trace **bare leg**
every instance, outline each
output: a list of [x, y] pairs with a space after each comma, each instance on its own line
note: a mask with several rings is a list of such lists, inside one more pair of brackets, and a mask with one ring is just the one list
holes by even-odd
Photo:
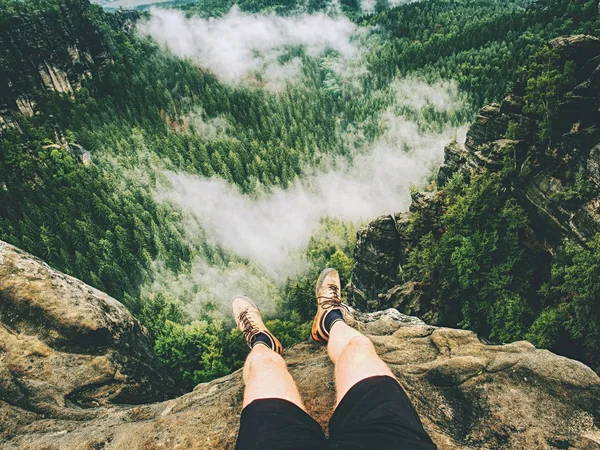
[[388, 366], [379, 358], [370, 339], [340, 320], [331, 327], [328, 345], [328, 353], [335, 366], [335, 375], [337, 398], [337, 405], [351, 387], [363, 379], [375, 376], [388, 376], [395, 378]]
[[243, 377], [245, 385], [243, 407], [245, 407], [253, 401], [258, 399], [271, 398], [278, 398], [290, 401], [304, 410], [305, 409], [296, 385], [288, 370], [284, 359], [277, 353], [268, 348], [264, 345], [259, 344], [254, 346], [251, 351], [246, 360], [243, 372]]

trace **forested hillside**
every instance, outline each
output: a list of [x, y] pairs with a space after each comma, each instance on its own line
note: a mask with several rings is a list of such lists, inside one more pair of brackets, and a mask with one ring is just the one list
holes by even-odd
[[[395, 7], [379, 2], [373, 12], [362, 14], [360, 4], [343, 3], [339, 9], [327, 4], [240, 1], [232, 12], [220, 2], [193, 3], [167, 10], [106, 12], [84, 0], [0, 0], [0, 237], [121, 300], [153, 332], [157, 353], [188, 385], [222, 375], [238, 367], [245, 351], [227, 316], [227, 297], [241, 290], [262, 299], [284, 346], [305, 338], [312, 313], [312, 283], [319, 270], [326, 265], [339, 268], [344, 282], [349, 282], [356, 227], [380, 213], [408, 208], [408, 184], [427, 182], [442, 157], [442, 146], [470, 122], [481, 105], [504, 98], [520, 75], [526, 84], [529, 58], [543, 50], [548, 40], [562, 34], [598, 34], [598, 7], [594, 1], [459, 1], [425, 0]], [[234, 73], [238, 60], [192, 47], [178, 48], [170, 35], [200, 27], [215, 35], [228, 25], [260, 21], [279, 33], [280, 47], [242, 48], [250, 64]], [[256, 229], [281, 230], [272, 240], [241, 247], [240, 242], [253, 240], [252, 228], [233, 225], [268, 213], [269, 221]], [[315, 22], [333, 26], [338, 34], [323, 43], [309, 40]], [[374, 198], [373, 209], [348, 207]], [[542, 91], [555, 82], [535, 75]], [[355, 196], [331, 197], [328, 192], [339, 190]], [[232, 214], [213, 215], [215, 210]]]

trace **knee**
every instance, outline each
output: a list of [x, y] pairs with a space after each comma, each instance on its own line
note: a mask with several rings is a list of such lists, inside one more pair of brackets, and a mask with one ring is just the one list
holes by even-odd
[[285, 368], [286, 366], [285, 360], [277, 353], [273, 351], [268, 350], [266, 351], [251, 352], [248, 357], [247, 364], [248, 371], [251, 373], [263, 369], [267, 369], [277, 367], [277, 368], [281, 367]]
[[362, 349], [373, 350], [374, 348], [372, 341], [367, 337], [362, 335], [351, 338], [348, 343], [347, 347], [349, 347], [359, 351]]
[[344, 349], [343, 353], [345, 357], [349, 357], [352, 359], [361, 359], [365, 357], [370, 356], [376, 353], [374, 346], [371, 340], [365, 336], [362, 335], [351, 338]]

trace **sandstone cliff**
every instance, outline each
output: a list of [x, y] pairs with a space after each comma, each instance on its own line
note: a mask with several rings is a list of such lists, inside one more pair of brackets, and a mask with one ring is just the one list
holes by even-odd
[[[102, 69], [112, 61], [111, 49], [114, 45], [100, 28], [97, 16], [100, 8], [86, 0], [66, 0], [60, 9], [41, 8], [34, 13], [9, 10], [0, 11], [0, 131], [4, 123], [11, 123], [11, 114], [16, 111], [31, 117], [36, 111], [37, 98], [40, 94], [48, 91], [69, 94], [80, 87], [86, 78], [102, 76]], [[112, 21], [111, 26], [125, 28], [138, 18], [138, 14], [134, 12], [126, 12], [105, 16]]]
[[147, 331], [134, 319], [123, 305], [99, 291], [67, 275], [57, 272], [36, 258], [0, 241], [0, 399], [2, 403], [0, 418], [0, 430], [4, 436], [13, 434], [22, 424], [49, 417], [61, 420], [82, 420], [95, 416], [94, 408], [121, 403], [144, 403], [164, 399], [179, 393], [170, 377], [165, 373], [153, 351]]
[[[4, 243], [0, 255], [0, 447], [7, 449], [230, 449], [234, 447], [243, 391], [240, 371], [197, 387], [194, 391], [174, 399], [148, 404], [172, 394], [172, 386], [151, 352], [146, 332], [117, 301], [70, 277], [53, 270], [38, 259]], [[530, 449], [558, 448], [587, 449], [600, 448], [600, 378], [585, 365], [535, 348], [525, 341], [501, 346], [484, 345], [472, 332], [430, 326], [418, 319], [390, 310], [371, 314], [353, 313], [352, 325], [370, 336], [383, 359], [388, 363], [412, 399], [427, 429], [440, 449], [501, 448]], [[334, 404], [333, 369], [324, 347], [308, 341], [285, 350], [284, 355], [310, 411], [321, 424], [327, 424]]]
[[[350, 304], [364, 311], [374, 311], [388, 307], [398, 308], [401, 312], [418, 315], [431, 323], [438, 324], [439, 312], [429, 306], [427, 292], [417, 282], [399, 283], [399, 276], [411, 243], [420, 238], [420, 230], [409, 230], [410, 214], [417, 213], [426, 220], [443, 215], [440, 199], [444, 196], [443, 188], [454, 173], [461, 173], [467, 181], [473, 174], [483, 171], [500, 172], [509, 160], [515, 173], [505, 187], [529, 215], [537, 248], [526, 251], [538, 253], [539, 271], [548, 271], [548, 261], [566, 238], [584, 245], [600, 231], [600, 40], [591, 36], [562, 36], [550, 42], [549, 47], [558, 53], [558, 65], [570, 60], [575, 66], [575, 87], [566, 93], [556, 107], [552, 143], [546, 148], [541, 149], [534, 130], [540, 118], [524, 109], [525, 81], [518, 82], [512, 93], [499, 104], [491, 104], [482, 108], [468, 131], [465, 143], [450, 142], [445, 149], [445, 158], [437, 177], [439, 191], [414, 193], [409, 213], [381, 216], [359, 232], [355, 255], [355, 264], [349, 289]], [[536, 278], [547, 278], [549, 274], [535, 273]], [[509, 131], [510, 126], [518, 128], [519, 132]]]
[[[453, 143], [445, 149], [445, 164], [439, 169], [438, 184], [442, 187], [454, 172], [461, 171], [468, 176], [469, 172], [481, 168], [500, 170], [506, 156], [511, 158], [518, 175], [511, 186], [522, 204], [532, 215], [537, 234], [550, 245], [557, 245], [563, 237], [570, 237], [584, 243], [600, 231], [600, 119], [598, 113], [600, 105], [600, 40], [594, 37], [581, 35], [557, 38], [549, 43], [549, 47], [556, 50], [559, 55], [559, 63], [568, 60], [574, 63], [576, 70], [576, 86], [566, 94], [557, 106], [553, 132], [557, 137], [547, 149], [536, 148], [535, 136], [530, 129], [537, 117], [524, 111], [524, 87], [522, 83], [517, 85], [512, 93], [499, 105], [495, 104], [483, 107], [469, 131], [465, 145]], [[590, 183], [588, 190], [580, 199], [573, 195], [574, 179], [571, 173], [582, 173]], [[506, 139], [510, 122], [520, 127], [520, 136]], [[546, 158], [540, 155], [542, 150], [552, 155]]]

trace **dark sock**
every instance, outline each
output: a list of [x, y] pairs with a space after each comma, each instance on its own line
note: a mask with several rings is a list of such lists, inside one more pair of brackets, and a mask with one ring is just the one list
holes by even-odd
[[269, 335], [263, 332], [261, 332], [255, 336], [251, 344], [252, 348], [259, 343], [261, 343], [265, 345], [271, 349], [274, 347], [273, 342]]
[[337, 309], [334, 309], [327, 314], [324, 321], [325, 329], [328, 333], [330, 332], [331, 328], [335, 322], [340, 321], [344, 321], [343, 315], [341, 310]]

